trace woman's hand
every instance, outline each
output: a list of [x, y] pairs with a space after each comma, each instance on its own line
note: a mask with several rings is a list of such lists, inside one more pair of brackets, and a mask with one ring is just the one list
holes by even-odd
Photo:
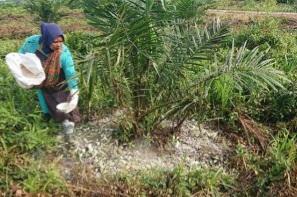
[[74, 110], [77, 106], [79, 98], [79, 91], [77, 90], [71, 90], [71, 100], [69, 102], [65, 102], [58, 104], [56, 108], [57, 108], [58, 111], [65, 113], [69, 113]]

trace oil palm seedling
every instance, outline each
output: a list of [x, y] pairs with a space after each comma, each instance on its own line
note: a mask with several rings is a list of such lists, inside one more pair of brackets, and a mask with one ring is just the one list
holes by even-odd
[[225, 38], [228, 34], [227, 28], [216, 19], [205, 28], [200, 23], [205, 10], [209, 5], [205, 0], [176, 0], [172, 1], [158, 0], [112, 0], [108, 1], [86, 0], [84, 4], [86, 16], [91, 24], [99, 29], [102, 33], [99, 46], [93, 49], [92, 66], [89, 67], [89, 84], [90, 90], [99, 84], [112, 95], [118, 106], [124, 110], [123, 118], [120, 124], [120, 128], [131, 136], [146, 134], [161, 127], [162, 122], [169, 119], [174, 122], [172, 131], [179, 128], [185, 120], [194, 116], [203, 119], [204, 114], [209, 108], [209, 95], [221, 94], [224, 88], [217, 88], [219, 83], [227, 83], [231, 93], [240, 92], [247, 94], [254, 88], [276, 89], [283, 88], [282, 83], [286, 79], [282, 73], [273, 67], [274, 62], [270, 59], [265, 59], [265, 52], [261, 52], [257, 47], [252, 50], [245, 49], [246, 43], [239, 49], [232, 46], [224, 61], [215, 55], [226, 39]]

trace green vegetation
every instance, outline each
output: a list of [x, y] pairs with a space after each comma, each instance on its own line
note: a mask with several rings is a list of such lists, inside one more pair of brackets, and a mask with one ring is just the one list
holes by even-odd
[[140, 196], [148, 194], [151, 196], [181, 196], [204, 195], [219, 196], [223, 194], [228, 190], [233, 187], [234, 183], [233, 176], [227, 173], [222, 169], [212, 169], [197, 167], [195, 169], [186, 171], [182, 164], [171, 171], [165, 170], [159, 170], [155, 169], [135, 174], [124, 174], [118, 175], [111, 181], [116, 185], [120, 185], [126, 189], [127, 187], [126, 194], [130, 196]]
[[36, 13], [36, 19], [37, 21], [52, 22], [57, 22], [61, 19], [62, 15], [60, 10], [62, 5], [63, 5], [63, 1], [61, 0], [39, 0], [35, 1], [31, 0], [26, 0], [25, 3], [25, 7], [29, 13]]
[[256, 194], [264, 195], [267, 191], [271, 189], [275, 183], [280, 182], [285, 182], [285, 185], [291, 186], [291, 174], [296, 166], [297, 158], [296, 150], [297, 151], [296, 143], [296, 139], [295, 135], [291, 136], [288, 131], [282, 131], [273, 139], [264, 156], [261, 156], [249, 151], [244, 147], [242, 145], [238, 145], [236, 152], [237, 152], [236, 159], [240, 163], [236, 164], [244, 168], [243, 173], [244, 177], [248, 173], [250, 172], [253, 185], [251, 185], [242, 190], [242, 193], [246, 193], [252, 196]]
[[[250, 50], [257, 45], [264, 50], [269, 49], [269, 50], [266, 56], [274, 58], [276, 62], [275, 66], [287, 73], [287, 77], [293, 82], [285, 84], [286, 89], [269, 93], [265, 92], [259, 93], [255, 93], [253, 98], [249, 101], [252, 107], [249, 110], [253, 117], [263, 122], [271, 123], [274, 122], [289, 121], [295, 118], [296, 113], [295, 109], [296, 103], [296, 94], [295, 90], [296, 86], [296, 73], [297, 51], [296, 42], [297, 36], [295, 32], [283, 30], [280, 25], [282, 21], [273, 19], [264, 19], [266, 20], [255, 22], [249, 26], [243, 26], [239, 28], [237, 27], [232, 30], [236, 41], [235, 45], [240, 45], [240, 41], [247, 40], [247, 46]], [[259, 113], [260, 110], [263, 113]]]
[[[201, 31], [197, 23], [201, 18], [204, 9], [209, 6], [205, 3], [191, 0], [185, 1], [177, 1], [171, 4], [164, 5], [153, 2], [146, 4], [141, 2], [133, 3], [126, 1], [110, 1], [106, 3], [96, 4], [97, 1], [88, 0], [85, 4], [85, 11], [91, 23], [102, 31], [101, 41], [99, 47], [95, 48], [96, 53], [89, 70], [90, 78], [89, 90], [101, 83], [105, 92], [109, 91], [118, 106], [127, 110], [120, 124], [120, 130], [124, 140], [138, 135], [149, 134], [152, 130], [160, 129], [160, 124], [167, 119], [175, 120], [175, 124], [172, 129], [178, 130], [186, 119], [194, 117], [201, 122], [206, 115], [207, 108], [210, 104], [209, 97], [221, 100], [225, 107], [235, 92], [244, 92], [247, 97], [252, 89], [274, 89], [283, 88], [281, 82], [287, 80], [283, 73], [273, 68], [273, 60], [264, 59], [265, 54], [259, 51], [257, 47], [251, 50], [246, 49], [245, 44], [240, 48], [231, 47], [225, 57], [214, 59], [217, 51], [221, 48], [226, 36], [226, 28], [220, 26], [218, 21], [214, 22], [211, 28]], [[191, 9], [198, 10], [198, 14], [187, 11]], [[214, 55], [210, 55], [209, 51], [213, 51]], [[223, 88], [227, 85], [230, 89]]]

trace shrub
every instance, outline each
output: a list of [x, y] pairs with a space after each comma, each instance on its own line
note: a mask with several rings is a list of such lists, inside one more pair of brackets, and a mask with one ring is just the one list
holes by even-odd
[[63, 15], [60, 11], [60, 9], [63, 4], [63, 0], [26, 0], [24, 4], [25, 8], [31, 13], [33, 13], [36, 15], [36, 19], [37, 21], [50, 22], [56, 22], [60, 20]]
[[96, 47], [99, 45], [100, 35], [99, 33], [91, 32], [93, 33], [83, 32], [72, 32], [67, 34], [66, 35], [66, 44], [71, 50], [76, 57], [77, 58], [80, 60], [81, 60]]
[[248, 108], [248, 113], [258, 120], [269, 123], [273, 123], [281, 121], [290, 121], [297, 115], [296, 106], [297, 102], [296, 93], [296, 74], [297, 52], [296, 42], [297, 38], [295, 33], [285, 31], [281, 29], [280, 22], [282, 21], [267, 19], [266, 20], [255, 22], [251, 25], [242, 27], [240, 30], [234, 33], [236, 45], [240, 45], [240, 41], [248, 39], [247, 47], [251, 49], [255, 46], [259, 45], [262, 49], [270, 49], [266, 55], [267, 57], [274, 58], [276, 62], [275, 66], [286, 72], [287, 76], [293, 83], [284, 83], [285, 89], [268, 93], [267, 91], [261, 92], [254, 91], [253, 97], [250, 97], [248, 105], [244, 105], [244, 107]]

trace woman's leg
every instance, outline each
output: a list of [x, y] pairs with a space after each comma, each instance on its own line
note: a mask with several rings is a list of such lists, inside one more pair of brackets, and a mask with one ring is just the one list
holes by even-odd
[[63, 121], [62, 124], [64, 129], [64, 133], [67, 135], [69, 135], [73, 134], [74, 131], [75, 123], [70, 121], [67, 119]]
[[58, 138], [64, 138], [68, 143], [72, 143], [72, 137], [74, 132], [75, 122], [79, 122], [80, 118], [78, 109], [76, 109], [72, 112], [66, 114], [57, 110], [56, 107], [59, 103], [66, 102], [69, 95], [69, 92], [65, 91], [61, 91], [52, 93], [45, 91], [44, 93], [44, 97], [50, 114], [55, 121], [62, 123], [63, 130]]

